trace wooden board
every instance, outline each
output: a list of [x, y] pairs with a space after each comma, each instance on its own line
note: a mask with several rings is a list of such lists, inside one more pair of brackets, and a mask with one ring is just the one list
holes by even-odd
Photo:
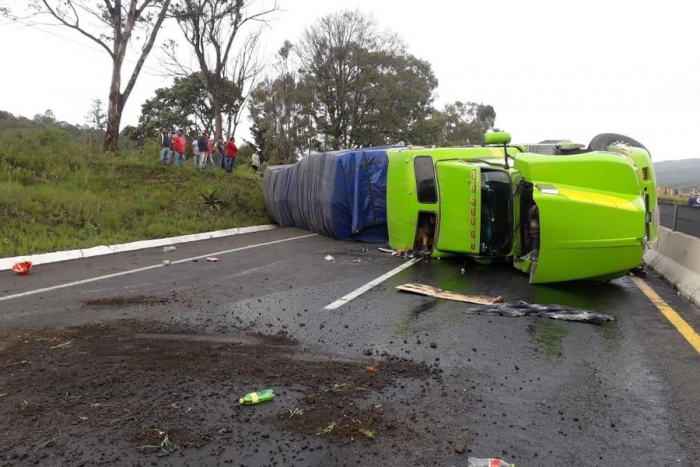
[[451, 292], [442, 290], [438, 288], [422, 284], [404, 284], [396, 287], [400, 291], [408, 292], [438, 298], [456, 301], [486, 305], [492, 305], [498, 303], [503, 302], [502, 296], [496, 297], [466, 295], [458, 294]]

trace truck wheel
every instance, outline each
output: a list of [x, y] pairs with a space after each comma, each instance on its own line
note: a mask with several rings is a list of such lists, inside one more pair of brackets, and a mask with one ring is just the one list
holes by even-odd
[[606, 133], [595, 136], [589, 143], [589, 149], [595, 151], [607, 151], [608, 146], [615, 143], [624, 143], [630, 146], [641, 148], [649, 152], [646, 147], [635, 139], [623, 135], [611, 133]]

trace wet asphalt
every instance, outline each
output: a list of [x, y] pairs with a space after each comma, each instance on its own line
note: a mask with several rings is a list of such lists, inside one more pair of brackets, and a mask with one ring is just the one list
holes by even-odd
[[[427, 398], [409, 396], [419, 388], [403, 387], [422, 434], [388, 452], [369, 453], [314, 441], [315, 449], [302, 458], [289, 459], [286, 465], [428, 465], [467, 466], [467, 457], [501, 457], [520, 466], [597, 466], [601, 465], [700, 466], [700, 405], [698, 401], [700, 357], [628, 277], [602, 284], [581, 282], [552, 286], [529, 286], [526, 276], [505, 265], [482, 266], [459, 260], [430, 260], [417, 263], [334, 311], [323, 307], [406, 261], [376, 250], [378, 245], [340, 242], [295, 229], [282, 229], [235, 237], [178, 245], [176, 251], [164, 253], [161, 248], [35, 267], [30, 276], [18, 277], [9, 271], [0, 271], [0, 332], [50, 326], [69, 326], [131, 317], [186, 325], [222, 335], [240, 328], [271, 334], [283, 332], [312, 349], [370, 361], [390, 355], [421, 361], [442, 371], [442, 387]], [[465, 304], [397, 292], [395, 286], [413, 281], [459, 293], [501, 296], [507, 301], [523, 300], [534, 303], [567, 305], [614, 315], [618, 322], [601, 326], [528, 317], [517, 318], [468, 315]], [[166, 296], [176, 299], [167, 305], [94, 310], [83, 306], [86, 299], [133, 295]], [[644, 280], [695, 329], [700, 331], [700, 311], [683, 301], [663, 280], [651, 275]], [[438, 456], [426, 447], [434, 438], [467, 444], [470, 453], [444, 452]], [[207, 465], [194, 450], [181, 453], [177, 459], [158, 459], [159, 465]], [[267, 458], [229, 446], [225, 451], [242, 459], [239, 465], [267, 465]], [[91, 278], [157, 265], [165, 259], [179, 263], [96, 281]], [[289, 433], [271, 431], [270, 438], [280, 450], [294, 441]], [[9, 299], [5, 297], [78, 281], [85, 283]], [[198, 257], [220, 252], [215, 264]]]

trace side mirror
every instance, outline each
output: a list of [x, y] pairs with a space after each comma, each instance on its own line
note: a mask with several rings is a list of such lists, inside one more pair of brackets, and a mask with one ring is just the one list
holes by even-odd
[[506, 132], [490, 132], [484, 134], [484, 140], [486, 145], [498, 145], [509, 144], [511, 141], [511, 135]]

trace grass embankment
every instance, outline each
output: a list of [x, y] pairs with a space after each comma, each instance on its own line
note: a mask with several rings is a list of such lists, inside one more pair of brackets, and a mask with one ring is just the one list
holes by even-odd
[[[229, 228], [270, 223], [263, 202], [261, 177], [253, 174], [246, 163], [236, 168], [233, 175], [217, 170], [200, 171], [193, 168], [189, 157], [184, 170], [159, 163], [156, 146], [125, 152], [118, 156], [103, 154], [95, 146], [73, 140], [65, 132], [49, 129], [34, 133], [6, 132], [0, 135], [0, 257], [38, 253], [181, 235]], [[213, 191], [217, 192], [206, 204], [202, 195]], [[218, 198], [223, 201], [223, 205], [214, 201]]]

